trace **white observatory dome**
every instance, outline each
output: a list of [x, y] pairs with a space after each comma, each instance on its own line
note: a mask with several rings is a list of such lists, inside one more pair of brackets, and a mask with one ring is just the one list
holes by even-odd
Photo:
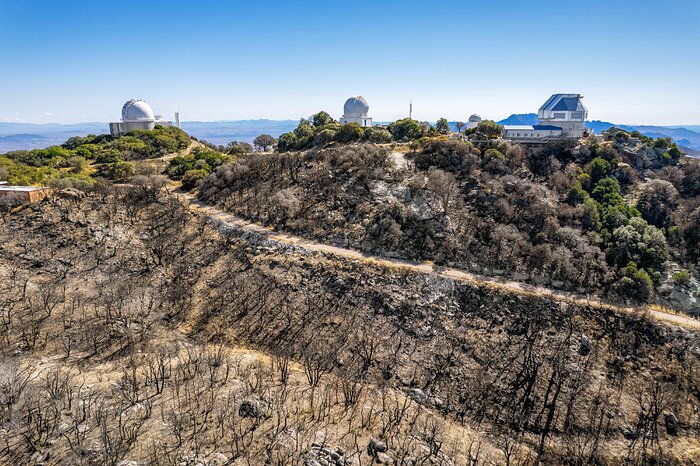
[[369, 110], [369, 106], [366, 100], [361, 96], [355, 96], [357, 97], [352, 97], [347, 100], [344, 105], [344, 117], [347, 118], [366, 117]]
[[143, 100], [131, 99], [125, 103], [122, 109], [122, 121], [155, 121], [156, 118], [153, 110], [148, 103]]
[[475, 123], [477, 122], [481, 122], [481, 118], [479, 115], [475, 114], [474, 114], [470, 116], [468, 121], [471, 122]]

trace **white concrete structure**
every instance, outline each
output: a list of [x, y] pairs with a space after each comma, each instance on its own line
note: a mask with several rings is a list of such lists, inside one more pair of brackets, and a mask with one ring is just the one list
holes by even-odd
[[466, 129], [472, 129], [477, 127], [478, 125], [482, 120], [480, 116], [476, 114], [474, 114], [469, 117], [466, 127]]
[[110, 123], [110, 132], [112, 136], [120, 136], [137, 129], [152, 130], [156, 125], [165, 126], [172, 126], [172, 121], [164, 121], [162, 115], [158, 115], [154, 114], [153, 110], [148, 103], [143, 100], [131, 99], [124, 104], [122, 108], [122, 115], [121, 122], [114, 122]]
[[363, 127], [372, 127], [372, 118], [368, 116], [369, 106], [366, 100], [361, 96], [355, 96], [357, 97], [352, 97], [347, 100], [344, 105], [344, 113], [340, 120], [340, 124], [356, 123]]
[[538, 143], [546, 139], [557, 138], [562, 137], [562, 128], [550, 125], [535, 125], [531, 126], [519, 125], [506, 125], [504, 128], [503, 138], [516, 141], [516, 142], [529, 143], [527, 142]]
[[584, 97], [579, 94], [555, 94], [538, 110], [538, 119], [541, 125], [550, 125], [560, 127], [564, 136], [570, 138], [579, 138], [584, 137], [588, 132], [584, 125], [588, 115], [587, 110], [580, 100]]
[[590, 131], [584, 126], [588, 113], [581, 101], [583, 96], [579, 94], [553, 94], [538, 111], [539, 124], [531, 126], [511, 125], [504, 126], [503, 138], [522, 143], [541, 143], [555, 138], [568, 139], [579, 139], [588, 135]]

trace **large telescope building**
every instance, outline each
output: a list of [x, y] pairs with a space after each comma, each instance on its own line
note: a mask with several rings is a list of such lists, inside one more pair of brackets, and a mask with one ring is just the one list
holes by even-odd
[[[120, 136], [137, 129], [150, 130], [154, 129], [156, 125], [165, 126], [173, 126], [172, 121], [164, 121], [162, 115], [156, 115], [151, 107], [146, 101], [138, 99], [131, 99], [124, 104], [121, 113], [122, 117], [120, 122], [114, 122], [110, 123], [110, 132], [112, 136]], [[179, 114], [176, 112], [176, 126], [179, 127]]]
[[586, 107], [581, 102], [583, 96], [579, 94], [554, 94], [541, 106], [538, 112], [538, 124], [530, 126], [514, 126], [508, 125], [504, 126], [504, 138], [522, 143], [537, 143], [547, 140], [564, 138], [565, 139], [578, 139], [588, 136], [589, 132], [585, 125], [588, 114]]
[[355, 96], [357, 97], [352, 97], [347, 100], [344, 105], [344, 113], [340, 120], [340, 124], [356, 123], [363, 127], [372, 127], [372, 118], [368, 116], [369, 106], [366, 100], [361, 96]]

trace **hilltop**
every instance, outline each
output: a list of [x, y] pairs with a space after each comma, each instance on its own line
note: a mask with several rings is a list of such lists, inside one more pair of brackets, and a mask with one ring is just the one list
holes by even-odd
[[[0, 160], [8, 178], [48, 182], [56, 194], [39, 204], [0, 209], [0, 307], [3, 311], [0, 379], [1, 433], [0, 462], [117, 463], [300, 464], [363, 465], [373, 463], [416, 465], [507, 464], [694, 464], [699, 460], [700, 342], [696, 324], [700, 218], [700, 163], [685, 157], [670, 140], [643, 138], [633, 144], [627, 131], [613, 130], [608, 141], [589, 140], [527, 148], [498, 139], [499, 125], [488, 121], [462, 135], [450, 134], [446, 120], [432, 128], [407, 119], [382, 128], [342, 127], [322, 111], [279, 138], [260, 138], [257, 149], [239, 142], [221, 146], [194, 140], [178, 128], [158, 128], [117, 138], [104, 135], [74, 138], [55, 148], [7, 153]], [[662, 304], [682, 313], [661, 318], [644, 310]]]

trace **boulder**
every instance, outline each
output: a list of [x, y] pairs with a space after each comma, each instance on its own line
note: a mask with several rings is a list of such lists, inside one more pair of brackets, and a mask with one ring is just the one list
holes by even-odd
[[665, 429], [668, 435], [675, 436], [678, 434], [678, 420], [674, 413], [670, 412], [664, 415], [664, 421]]
[[246, 400], [241, 403], [238, 413], [240, 417], [245, 418], [258, 418], [260, 415], [260, 410], [259, 406], [257, 402], [252, 400]]
[[628, 440], [633, 440], [637, 438], [638, 438], [638, 433], [634, 427], [628, 424], [624, 424], [626, 425], [621, 426], [620, 430], [621, 430], [623, 436]]
[[584, 336], [582, 336], [578, 351], [580, 355], [584, 356], [589, 354], [591, 350], [591, 341], [588, 337]]
[[379, 453], [386, 452], [388, 449], [387, 444], [376, 438], [372, 438], [367, 447], [367, 451], [370, 456], [375, 456]]

